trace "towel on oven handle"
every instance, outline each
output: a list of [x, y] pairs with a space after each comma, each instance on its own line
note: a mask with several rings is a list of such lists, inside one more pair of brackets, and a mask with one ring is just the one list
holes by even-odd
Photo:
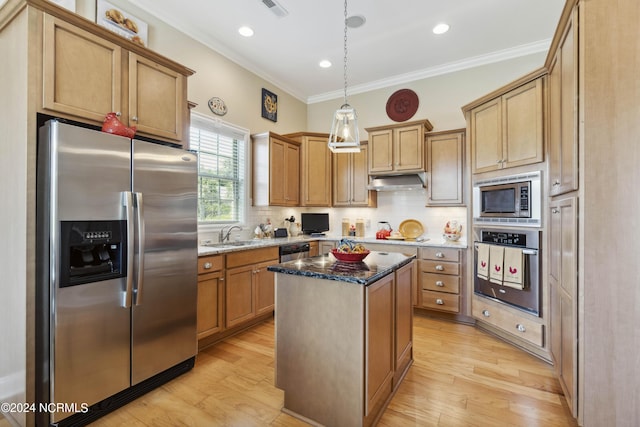
[[495, 245], [490, 245], [489, 258], [490, 273], [489, 274], [489, 281], [496, 284], [503, 285], [503, 271], [504, 251], [504, 247]]
[[482, 243], [476, 243], [478, 253], [477, 258], [477, 262], [476, 273], [479, 278], [486, 280], [488, 280], [489, 274], [489, 245]]
[[504, 249], [504, 280], [503, 285], [518, 289], [524, 289], [523, 273], [524, 271], [523, 253], [522, 249], [508, 247]]

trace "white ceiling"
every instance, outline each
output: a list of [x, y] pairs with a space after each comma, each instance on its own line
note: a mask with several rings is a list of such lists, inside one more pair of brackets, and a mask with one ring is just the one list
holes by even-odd
[[[349, 94], [397, 84], [487, 63], [547, 50], [566, 0], [349, 0], [348, 15], [364, 15], [367, 21], [363, 27], [348, 30], [348, 76]], [[136, 5], [300, 99], [311, 103], [343, 96], [343, 70], [344, 2], [340, 0], [275, 0], [289, 12], [287, 16], [278, 17], [260, 0], [130, 0]], [[451, 25], [448, 33], [438, 36], [431, 32], [434, 25], [443, 21]], [[250, 38], [241, 37], [236, 30], [243, 25], [251, 26], [256, 34]], [[329, 70], [318, 67], [320, 59], [328, 59], [334, 64]]]

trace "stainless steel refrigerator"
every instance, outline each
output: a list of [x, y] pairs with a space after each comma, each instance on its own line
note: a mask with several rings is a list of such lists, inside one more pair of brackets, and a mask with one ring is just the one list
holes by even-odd
[[36, 373], [39, 383], [35, 390], [38, 403], [68, 405], [55, 407], [37, 416], [39, 425], [82, 425], [192, 368], [197, 350], [196, 326], [197, 270], [197, 160], [193, 153], [174, 147], [117, 136], [49, 119], [40, 129], [38, 144], [37, 202]]

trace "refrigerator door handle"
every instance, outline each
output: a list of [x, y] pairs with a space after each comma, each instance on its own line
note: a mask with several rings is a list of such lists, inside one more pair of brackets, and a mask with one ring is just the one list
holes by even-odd
[[143, 296], [144, 275], [145, 247], [145, 233], [144, 210], [143, 198], [142, 193], [134, 193], [136, 200], [136, 216], [138, 235], [138, 247], [137, 262], [138, 268], [137, 273], [136, 288], [134, 292], [135, 296], [135, 305], [139, 306], [142, 304]]
[[122, 193], [123, 203], [126, 213], [127, 241], [127, 264], [126, 287], [122, 294], [122, 306], [126, 308], [131, 307], [132, 301], [133, 275], [134, 249], [134, 230], [133, 211], [134, 207], [133, 202], [133, 196], [132, 192], [127, 191]]

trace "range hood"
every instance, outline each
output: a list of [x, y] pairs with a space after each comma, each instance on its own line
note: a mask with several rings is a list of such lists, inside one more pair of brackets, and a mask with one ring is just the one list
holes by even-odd
[[370, 176], [369, 184], [367, 190], [386, 191], [413, 190], [417, 190], [425, 188], [426, 176], [426, 172], [417, 173], [398, 175], [390, 175]]

